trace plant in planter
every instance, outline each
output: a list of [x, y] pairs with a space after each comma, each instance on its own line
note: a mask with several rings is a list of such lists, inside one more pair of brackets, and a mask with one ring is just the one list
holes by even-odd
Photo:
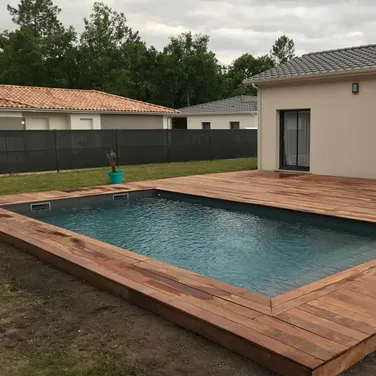
[[111, 184], [121, 184], [123, 179], [124, 171], [118, 171], [117, 168], [117, 156], [115, 152], [111, 150], [111, 152], [106, 154], [112, 171], [108, 172]]

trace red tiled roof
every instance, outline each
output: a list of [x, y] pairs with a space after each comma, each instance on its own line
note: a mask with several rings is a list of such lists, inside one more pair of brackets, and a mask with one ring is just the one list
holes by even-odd
[[0, 99], [0, 109], [1, 107], [10, 108], [32, 108], [26, 104], [9, 100], [1, 98]]
[[180, 111], [165, 107], [110, 94], [94, 90], [84, 90], [53, 88], [7, 85], [0, 85], [0, 108], [25, 108], [36, 109], [77, 111], [124, 112], [157, 113], [175, 113]]

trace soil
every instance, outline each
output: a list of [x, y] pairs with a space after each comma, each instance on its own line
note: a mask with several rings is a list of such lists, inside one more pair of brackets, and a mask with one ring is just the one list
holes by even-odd
[[[0, 376], [52, 375], [57, 376], [95, 375], [108, 376], [136, 376], [140, 375], [155, 376], [205, 375], [226, 376], [273, 376], [268, 370], [209, 341], [162, 319], [155, 315], [128, 303], [121, 298], [96, 288], [49, 265], [39, 261], [31, 255], [0, 242]], [[345, 373], [346, 376], [370, 376], [376, 374], [376, 356], [374, 354]]]

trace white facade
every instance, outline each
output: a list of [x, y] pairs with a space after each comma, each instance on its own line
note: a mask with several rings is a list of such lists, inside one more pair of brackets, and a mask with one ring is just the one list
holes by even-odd
[[24, 125], [26, 130], [44, 130], [59, 129], [57, 130], [64, 129], [69, 129], [69, 115], [61, 113], [54, 113], [32, 112], [24, 112], [22, 115], [25, 123]]
[[79, 130], [89, 130], [91, 129], [96, 130], [101, 129], [101, 118], [99, 114], [90, 114], [80, 113], [78, 114], [70, 114], [69, 117], [70, 122], [69, 126], [70, 127], [66, 129]]
[[[281, 169], [281, 111], [310, 110], [310, 160], [309, 171], [314, 174], [364, 178], [376, 178], [376, 150], [375, 145], [376, 135], [375, 116], [374, 112], [376, 87], [376, 75], [349, 75], [333, 78], [303, 80], [295, 82], [273, 83], [264, 83], [259, 85], [259, 116], [260, 120], [258, 136], [258, 169], [273, 171]], [[359, 84], [359, 94], [352, 94], [352, 85], [355, 82]]]
[[170, 128], [171, 119], [169, 116], [157, 115], [146, 115], [142, 114], [136, 115], [114, 114], [101, 114], [101, 128], [104, 129], [166, 129]]
[[117, 114], [83, 113], [45, 112], [37, 112], [29, 111], [25, 112], [15, 111], [0, 111], [0, 130], [84, 130], [115, 129], [167, 129], [171, 127], [171, 117], [166, 115], [155, 115], [135, 114], [129, 115]]
[[182, 114], [179, 116], [187, 118], [187, 129], [196, 129], [198, 130], [203, 129], [203, 123], [210, 123], [210, 129], [231, 129], [231, 123], [239, 122], [239, 129], [253, 128], [257, 128], [258, 124], [257, 113], [255, 112], [249, 113], [238, 113], [223, 114], [219, 113], [215, 114]]

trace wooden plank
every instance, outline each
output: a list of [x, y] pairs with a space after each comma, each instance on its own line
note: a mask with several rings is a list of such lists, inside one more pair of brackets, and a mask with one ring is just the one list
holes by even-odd
[[366, 279], [365, 280], [359, 281], [358, 281], [347, 286], [346, 287], [347, 290], [350, 290], [355, 292], [361, 294], [372, 297], [376, 302], [376, 286], [374, 281], [371, 282], [370, 280]]
[[122, 265], [119, 267], [116, 266], [116, 260], [110, 260], [102, 264], [106, 267], [120, 275], [124, 276], [130, 279], [134, 279], [157, 290], [165, 292], [166, 294], [191, 303], [209, 311], [215, 311], [217, 314], [248, 326], [248, 320], [262, 315], [262, 313], [219, 298], [169, 278], [169, 276], [164, 277], [155, 273], [143, 269], [136, 266]]
[[216, 280], [211, 279], [189, 271], [155, 260], [147, 260], [149, 261], [139, 263], [137, 266], [141, 268], [155, 272], [163, 276], [167, 276], [192, 287], [229, 301], [267, 314], [271, 314], [270, 303], [270, 299], [227, 284]]
[[140, 267], [149, 267], [156, 271], [159, 270], [163, 272], [167, 271], [172, 272], [182, 273], [188, 276], [193, 279], [199, 283], [203, 283], [209, 287], [217, 288], [224, 291], [244, 298], [249, 300], [260, 304], [270, 308], [271, 304], [269, 298], [263, 296], [241, 288], [234, 286], [228, 284], [217, 280], [211, 279], [196, 273], [182, 269], [170, 264], [167, 264], [157, 260], [153, 260], [149, 259], [149, 261], [140, 264]]
[[330, 294], [330, 297], [348, 304], [348, 309], [353, 310], [360, 312], [367, 312], [368, 315], [372, 315], [372, 313], [376, 312], [376, 299], [369, 298], [361, 294], [348, 290], [344, 289], [340, 289], [335, 292]]
[[371, 335], [376, 333], [376, 318], [375, 320], [369, 317], [361, 315], [361, 314], [354, 312], [316, 300], [315, 300], [303, 305], [299, 306], [299, 309], [303, 310], [337, 323], [359, 331], [367, 334]]
[[312, 376], [327, 376], [338, 375], [345, 371], [360, 361], [368, 355], [376, 351], [376, 335], [373, 335], [347, 351], [339, 356], [332, 359], [321, 366], [317, 367], [317, 369], [313, 371]]
[[262, 315], [255, 320], [286, 333], [286, 337], [284, 339], [290, 336], [292, 340], [291, 346], [324, 360], [328, 360], [347, 349], [346, 347], [337, 343], [297, 327], [273, 317], [266, 315]]
[[365, 315], [357, 311], [353, 311], [348, 308], [335, 305], [324, 301], [332, 296], [328, 295], [320, 299], [312, 301], [306, 304], [325, 309], [332, 312], [337, 313], [344, 316], [360, 322], [363, 322], [367, 324], [372, 328], [376, 328], [376, 318], [373, 311], [369, 312], [372, 315]]
[[12, 218], [6, 218], [5, 221], [0, 221], [3, 227], [12, 228], [16, 228], [21, 230], [27, 231], [36, 235], [47, 237], [52, 240], [55, 240], [72, 248], [83, 253], [95, 255], [95, 254], [107, 258], [119, 257], [125, 262], [132, 264], [139, 261], [143, 261], [148, 259], [148, 257], [123, 249], [77, 233], [61, 228], [18, 214], [12, 213]]
[[352, 338], [356, 340], [361, 341], [369, 336], [364, 333], [359, 331], [337, 323], [331, 321], [324, 318], [311, 313], [305, 312], [300, 309], [292, 309], [292, 314], [297, 316], [304, 320], [310, 320], [310, 322], [315, 323], [324, 327], [332, 330], [345, 336]]
[[375, 311], [374, 309], [369, 307], [357, 306], [356, 302], [353, 301], [345, 296], [335, 293], [337, 294], [330, 294], [319, 298], [318, 300], [321, 302], [327, 303], [356, 313], [359, 313], [365, 316], [373, 318], [375, 317], [374, 313]]
[[364, 273], [376, 266], [376, 260], [372, 260], [341, 272], [304, 286], [278, 296], [272, 299], [272, 308], [277, 307], [277, 306], [308, 294], [309, 294], [315, 291], [316, 295], [312, 296], [311, 300], [318, 296], [320, 294], [316, 294], [321, 290], [325, 294], [331, 291], [330, 286], [337, 285], [341, 282], [345, 282], [349, 280], [353, 281], [352, 280], [357, 277], [361, 277], [363, 275], [368, 275]]
[[351, 283], [351, 280], [344, 279], [344, 280], [334, 283], [316, 291], [314, 290], [306, 294], [300, 292], [301, 294], [300, 296], [298, 293], [296, 298], [288, 301], [279, 305], [272, 307], [272, 315], [276, 316], [281, 313], [285, 311], [299, 306], [308, 302], [312, 300], [317, 299], [341, 288]]
[[367, 338], [365, 334], [335, 323], [318, 316], [309, 313], [295, 308], [288, 311], [286, 311], [278, 315], [277, 318], [301, 328], [338, 343], [344, 346], [349, 347], [356, 345], [358, 341]]

